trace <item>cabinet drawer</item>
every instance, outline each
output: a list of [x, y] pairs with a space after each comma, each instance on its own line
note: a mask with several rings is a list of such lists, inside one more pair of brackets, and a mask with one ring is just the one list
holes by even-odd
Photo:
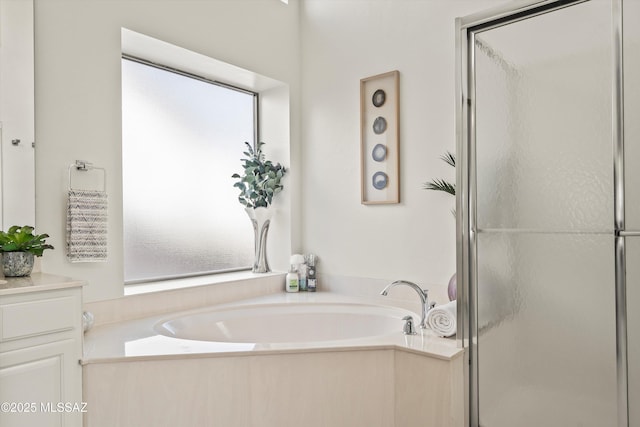
[[0, 305], [0, 341], [4, 341], [38, 335], [68, 330], [72, 330], [79, 323], [78, 300], [73, 296], [59, 297], [34, 301]]

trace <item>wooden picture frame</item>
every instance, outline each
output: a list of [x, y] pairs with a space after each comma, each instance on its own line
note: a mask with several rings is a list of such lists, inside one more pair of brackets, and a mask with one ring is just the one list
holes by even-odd
[[399, 148], [399, 71], [395, 70], [390, 72], [360, 79], [361, 135], [361, 203], [366, 205], [381, 204], [395, 204], [400, 202], [400, 190], [399, 179], [400, 175]]

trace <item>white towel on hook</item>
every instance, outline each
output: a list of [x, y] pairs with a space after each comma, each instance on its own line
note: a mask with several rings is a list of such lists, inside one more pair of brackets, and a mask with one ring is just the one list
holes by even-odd
[[67, 231], [67, 256], [70, 262], [101, 262], [107, 260], [107, 195], [105, 191], [89, 190], [77, 190], [71, 189], [68, 194]]
[[427, 326], [431, 329], [438, 335], [442, 337], [449, 337], [456, 334], [457, 324], [457, 306], [455, 300], [446, 304], [434, 307], [428, 312], [427, 319]]

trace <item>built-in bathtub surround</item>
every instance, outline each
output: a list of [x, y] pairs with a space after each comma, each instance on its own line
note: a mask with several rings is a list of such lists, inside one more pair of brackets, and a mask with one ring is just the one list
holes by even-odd
[[[160, 314], [209, 306], [276, 293], [283, 292], [285, 280], [285, 273], [279, 272], [256, 274], [249, 272], [237, 272], [215, 275], [160, 281], [152, 283], [126, 286], [124, 297], [84, 304], [84, 310], [91, 312], [94, 316], [96, 325], [118, 322]], [[420, 301], [413, 290], [399, 288], [394, 290], [393, 294], [386, 297], [379, 296], [381, 290], [394, 279], [377, 279], [323, 274], [318, 277], [318, 290], [352, 296], [373, 298], [383, 305], [390, 304], [403, 307], [419, 313], [420, 309]], [[427, 284], [417, 281], [418, 285], [428, 290], [430, 300], [441, 304], [448, 301], [446, 285]]]
[[450, 361], [429, 357], [391, 348], [266, 353], [253, 355], [227, 354], [192, 357], [158, 357], [144, 360], [104, 361], [83, 366], [85, 400], [91, 409], [84, 421], [87, 427], [219, 426], [230, 427], [446, 427], [463, 425], [463, 373], [462, 356]]
[[[419, 330], [419, 335], [407, 336], [402, 333], [404, 314], [420, 315], [410, 308], [414, 301], [392, 305], [396, 300], [380, 296], [379, 283], [371, 284], [371, 296], [327, 292], [287, 294], [282, 289], [283, 275], [273, 277], [277, 291], [262, 296], [173, 313], [166, 313], [96, 326], [85, 335], [84, 372], [84, 398], [93, 409], [85, 416], [85, 424], [92, 427], [109, 426], [206, 425], [268, 427], [307, 426], [392, 427], [431, 426], [436, 427], [463, 426], [463, 357], [454, 340], [439, 338], [427, 330]], [[268, 341], [251, 334], [273, 320], [273, 329], [292, 328], [284, 336], [274, 330]], [[345, 321], [332, 327], [343, 335], [330, 335], [328, 315], [332, 313]], [[203, 292], [210, 288], [238, 285], [242, 281], [232, 284], [218, 284], [194, 289]], [[269, 289], [262, 279], [254, 279], [248, 288], [260, 284]], [[197, 324], [201, 320], [211, 325], [211, 335], [205, 326]], [[349, 333], [351, 327], [359, 330], [355, 335]], [[357, 315], [363, 315], [363, 322], [358, 322]]]
[[[331, 348], [346, 349], [376, 346], [396, 347], [438, 358], [450, 359], [459, 353], [455, 340], [439, 338], [427, 329], [423, 335], [406, 336], [402, 333], [404, 322], [402, 318], [410, 314], [416, 319], [420, 314], [405, 308], [381, 304], [377, 299], [359, 297], [355, 298], [329, 292], [288, 294], [281, 291], [273, 294], [190, 310], [161, 314], [120, 322], [95, 326], [85, 334], [85, 362], [92, 362], [124, 358], [141, 358], [159, 356], [177, 356], [243, 352], [280, 351], [302, 351]], [[274, 329], [283, 329], [287, 323], [292, 331], [259, 331], [265, 327], [258, 322], [270, 323]], [[322, 319], [337, 330], [330, 336], [326, 325], [320, 325]], [[345, 320], [340, 325], [327, 318], [332, 314]], [[396, 325], [395, 329], [390, 323], [395, 319]], [[251, 322], [257, 323], [252, 332]], [[368, 326], [367, 322], [377, 323]], [[362, 315], [362, 320], [355, 318]]]
[[284, 273], [274, 273], [256, 274], [248, 272], [236, 272], [223, 274], [162, 281], [146, 284], [126, 286], [124, 297], [84, 304], [84, 310], [91, 312], [94, 316], [96, 326], [101, 324], [119, 322], [159, 314], [208, 306], [275, 293], [281, 291], [284, 285]]

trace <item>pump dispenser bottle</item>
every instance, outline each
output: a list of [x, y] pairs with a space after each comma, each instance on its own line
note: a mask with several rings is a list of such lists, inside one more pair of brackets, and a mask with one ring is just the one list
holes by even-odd
[[307, 265], [304, 263], [300, 264], [299, 263], [297, 270], [298, 270], [299, 278], [299, 290], [302, 291], [306, 291], [308, 290], [307, 281], [307, 276], [308, 272]]
[[307, 276], [307, 290], [310, 292], [316, 292], [317, 287], [316, 268], [317, 260], [318, 260], [317, 256], [313, 254], [308, 254], [306, 262], [308, 267]]
[[290, 269], [286, 276], [286, 283], [285, 287], [286, 292], [299, 292], [299, 278], [294, 265], [291, 265]]
[[300, 284], [298, 270], [299, 264], [304, 262], [304, 257], [299, 254], [293, 254], [290, 258], [290, 269], [286, 277], [286, 292], [299, 292], [300, 288]]

